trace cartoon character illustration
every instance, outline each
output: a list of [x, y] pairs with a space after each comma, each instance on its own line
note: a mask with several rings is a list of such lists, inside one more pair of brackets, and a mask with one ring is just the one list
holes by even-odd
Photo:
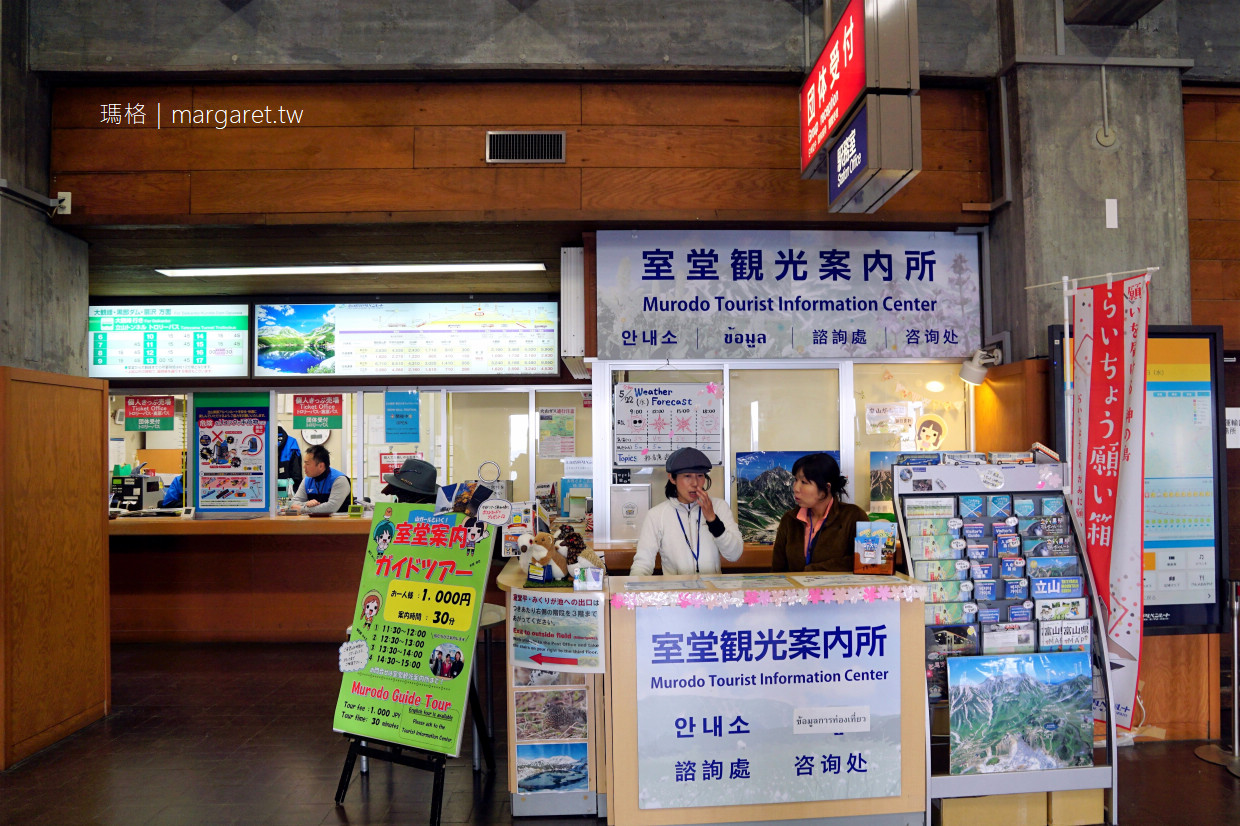
[[365, 596], [363, 600], [361, 613], [360, 617], [363, 621], [366, 629], [370, 628], [381, 607], [381, 596], [377, 590], [371, 590]]
[[385, 518], [375, 528], [373, 535], [377, 557], [385, 556], [388, 548], [394, 536], [395, 528], [393, 524]]
[[945, 436], [946, 426], [942, 418], [934, 414], [925, 414], [919, 421], [916, 428], [916, 448], [920, 451], [931, 451], [940, 449]]

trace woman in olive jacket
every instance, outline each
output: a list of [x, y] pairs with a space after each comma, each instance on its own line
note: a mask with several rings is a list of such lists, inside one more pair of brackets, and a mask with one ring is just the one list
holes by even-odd
[[868, 514], [858, 506], [842, 501], [847, 481], [841, 474], [836, 460], [827, 453], [815, 453], [800, 457], [793, 465], [793, 495], [797, 506], [784, 514], [778, 527], [772, 555], [772, 572], [806, 572], [819, 571], [852, 572], [857, 522], [869, 522]]

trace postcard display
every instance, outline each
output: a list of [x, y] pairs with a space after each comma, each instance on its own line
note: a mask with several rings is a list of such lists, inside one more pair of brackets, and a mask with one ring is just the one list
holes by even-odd
[[[927, 702], [936, 721], [947, 718], [950, 734], [946, 756], [932, 748], [930, 798], [1101, 788], [1116, 791], [1115, 725], [1110, 716], [1105, 644], [1092, 577], [1082, 554], [1063, 489], [1064, 467], [1057, 463], [1016, 466], [899, 465], [894, 468], [895, 501], [909, 574], [926, 584], [925, 625]], [[1108, 765], [1094, 766], [1094, 715], [1106, 720]]]

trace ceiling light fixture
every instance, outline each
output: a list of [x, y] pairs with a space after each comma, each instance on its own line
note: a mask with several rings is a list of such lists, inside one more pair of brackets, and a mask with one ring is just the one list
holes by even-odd
[[987, 348], [981, 348], [974, 350], [969, 359], [961, 364], [959, 374], [961, 380], [972, 385], [980, 385], [985, 380], [988, 368], [1002, 363], [1002, 351], [999, 346]]
[[157, 269], [159, 273], [169, 277], [222, 277], [255, 276], [323, 275], [454, 273], [485, 272], [546, 272], [546, 265], [542, 263], [441, 263], [437, 264], [360, 265], [320, 265], [302, 266]]

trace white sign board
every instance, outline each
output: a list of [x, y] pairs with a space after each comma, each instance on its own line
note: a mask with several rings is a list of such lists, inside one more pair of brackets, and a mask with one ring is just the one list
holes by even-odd
[[672, 383], [668, 384], [638, 383], [623, 383], [616, 385], [614, 392], [614, 444], [615, 464], [621, 466], [662, 466], [675, 450], [685, 447], [693, 447], [702, 451], [715, 466], [722, 462], [722, 387], [715, 384]]

